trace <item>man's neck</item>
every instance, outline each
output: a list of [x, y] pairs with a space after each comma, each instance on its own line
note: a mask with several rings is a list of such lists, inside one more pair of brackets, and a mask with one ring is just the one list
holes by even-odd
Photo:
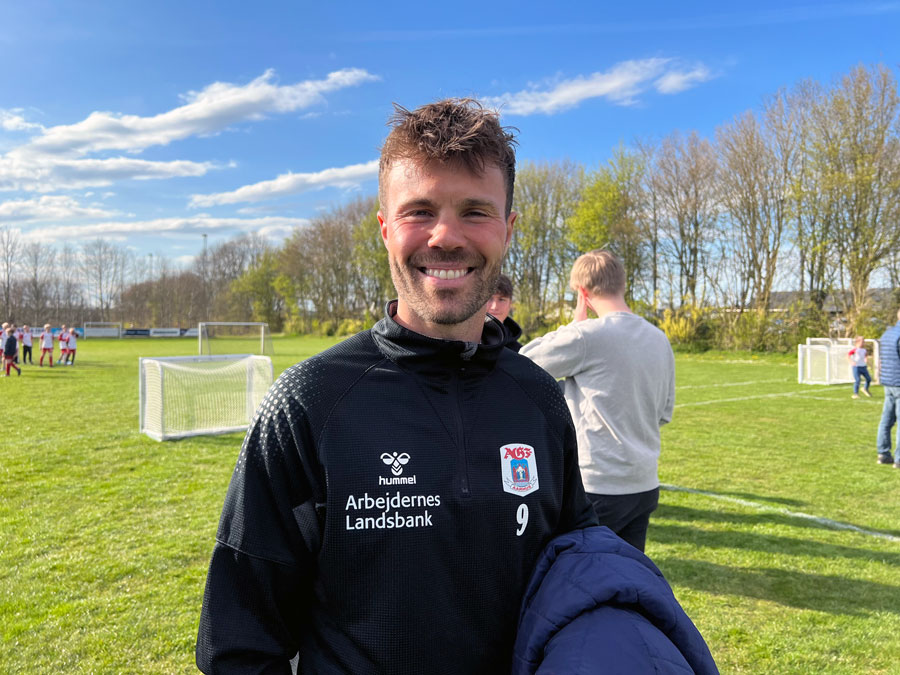
[[397, 309], [393, 317], [398, 324], [410, 330], [425, 336], [437, 339], [460, 341], [472, 343], [480, 343], [483, 333], [486, 310], [477, 313], [462, 323], [454, 324], [440, 324], [424, 321], [414, 313], [400, 301], [397, 305]]
[[610, 313], [619, 312], [632, 313], [630, 309], [622, 297], [596, 296], [591, 295], [590, 298], [590, 304], [591, 308], [599, 319]]

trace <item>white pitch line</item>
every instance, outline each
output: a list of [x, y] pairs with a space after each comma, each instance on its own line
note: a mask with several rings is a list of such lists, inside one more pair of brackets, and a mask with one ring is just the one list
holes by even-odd
[[790, 384], [792, 380], [776, 379], [772, 379], [770, 380], [762, 380], [742, 382], [736, 382], [720, 383], [697, 385], [686, 385], [676, 387], [676, 390], [703, 388], [723, 387], [746, 386], [761, 384], [776, 383]]
[[700, 495], [752, 508], [761, 511], [776, 513], [802, 519], [809, 520], [830, 528], [840, 530], [848, 530], [861, 534], [896, 542], [900, 542], [900, 537], [881, 532], [864, 529], [854, 525], [783, 508], [775, 507], [760, 503], [706, 491], [665, 484], [661, 484], [660, 489], [678, 492], [682, 492]]
[[677, 404], [673, 407], [678, 408], [698, 406], [718, 404], [719, 403], [736, 402], [756, 399], [795, 396], [804, 393], [803, 391], [788, 392], [765, 394], [714, 400]]
[[836, 397], [830, 397], [811, 395], [799, 395], [798, 398], [812, 400], [818, 400], [825, 401], [846, 403], [846, 398], [843, 394], [840, 398]]

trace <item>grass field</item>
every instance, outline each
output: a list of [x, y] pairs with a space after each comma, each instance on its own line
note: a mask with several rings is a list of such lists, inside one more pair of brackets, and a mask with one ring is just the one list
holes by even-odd
[[[873, 386], [874, 399], [851, 400], [849, 386], [798, 386], [795, 357], [736, 354], [677, 356], [677, 401], [674, 421], [663, 432], [661, 505], [651, 521], [647, 551], [668, 578], [682, 604], [704, 634], [723, 673], [900, 673], [896, 641], [900, 630], [900, 471], [875, 464], [874, 438], [882, 403], [881, 388]], [[4, 411], [0, 447], [0, 673], [194, 673], [193, 650], [204, 581], [219, 512], [242, 436], [232, 435], [159, 443], [137, 433], [137, 357], [193, 353], [193, 340], [82, 340], [76, 367], [24, 367], [22, 376], [0, 379], [0, 398]], [[329, 339], [275, 338], [275, 372], [330, 345]]]

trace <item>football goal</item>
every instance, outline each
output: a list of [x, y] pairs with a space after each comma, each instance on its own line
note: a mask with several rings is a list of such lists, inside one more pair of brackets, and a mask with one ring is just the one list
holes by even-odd
[[122, 338], [122, 324], [119, 322], [85, 322], [83, 328], [83, 338]]
[[229, 355], [167, 357], [144, 357], [139, 359], [140, 431], [159, 441], [198, 435], [222, 434], [245, 430], [273, 381], [273, 370], [271, 359], [265, 356], [239, 354]]
[[[828, 338], [808, 338], [806, 345], [798, 345], [798, 383], [803, 384], [845, 384], [854, 382], [848, 354], [854, 347], [851, 339], [845, 338], [832, 339]], [[863, 343], [869, 354], [870, 373], [875, 383], [879, 382], [879, 341], [867, 339]]]
[[200, 322], [197, 328], [199, 355], [233, 354], [242, 353], [264, 355], [273, 355], [272, 342], [268, 324], [264, 322]]

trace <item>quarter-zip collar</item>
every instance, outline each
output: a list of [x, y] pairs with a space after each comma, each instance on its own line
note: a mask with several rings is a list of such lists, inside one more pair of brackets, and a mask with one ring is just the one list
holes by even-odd
[[385, 316], [372, 329], [371, 333], [380, 351], [389, 359], [405, 369], [423, 373], [437, 369], [468, 367], [477, 370], [491, 370], [503, 350], [507, 334], [502, 324], [490, 315], [485, 322], [480, 344], [454, 340], [447, 340], [428, 337], [407, 329], [395, 320], [397, 301], [392, 299], [385, 307]]

